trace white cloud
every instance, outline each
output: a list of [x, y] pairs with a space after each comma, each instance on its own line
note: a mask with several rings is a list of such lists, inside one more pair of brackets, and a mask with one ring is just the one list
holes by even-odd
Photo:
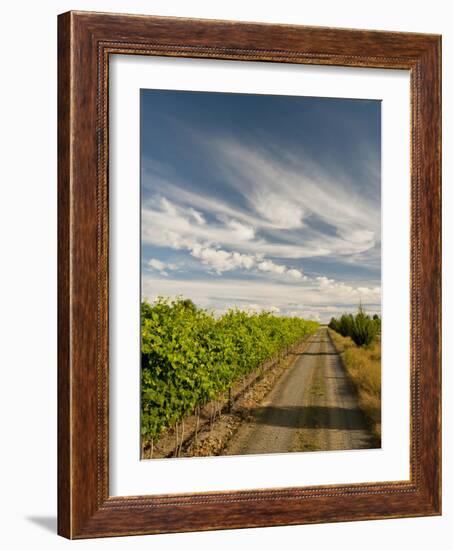
[[266, 260], [261, 262], [257, 266], [260, 271], [267, 272], [269, 272], [277, 274], [284, 274], [286, 270], [285, 266], [275, 264], [275, 263], [270, 260]]
[[285, 199], [275, 193], [268, 192], [259, 195], [256, 199], [254, 206], [257, 212], [263, 216], [267, 220], [271, 223], [273, 227], [281, 229], [292, 229], [301, 227], [304, 211], [300, 205]]
[[304, 277], [303, 273], [300, 270], [292, 268], [287, 270], [287, 274], [295, 279], [300, 279]]
[[329, 288], [333, 287], [335, 285], [335, 281], [334, 280], [324, 276], [319, 276], [315, 278], [319, 283], [320, 287]]
[[177, 269], [177, 268], [176, 264], [161, 261], [155, 258], [151, 258], [148, 262], [147, 264], [149, 268], [156, 271], [165, 276], [168, 276], [168, 270], [173, 270]]
[[375, 236], [374, 232], [366, 229], [360, 228], [343, 228], [338, 230], [338, 235], [349, 242], [353, 243], [362, 244], [370, 248], [374, 246], [375, 242]]
[[241, 254], [237, 252], [230, 252], [223, 250], [210, 247], [206, 247], [200, 244], [196, 243], [190, 247], [190, 252], [193, 257], [200, 259], [202, 263], [212, 268], [219, 274], [228, 271], [239, 269], [244, 269], [248, 270], [255, 266], [255, 259], [251, 256]]
[[226, 220], [225, 225], [229, 227], [232, 232], [239, 241], [245, 241], [253, 239], [255, 236], [255, 231], [253, 227], [245, 224], [241, 222], [234, 219]]
[[205, 265], [213, 269], [216, 273], [220, 274], [227, 271], [238, 270], [255, 270], [276, 275], [288, 275], [294, 279], [301, 279], [304, 277], [302, 271], [292, 268], [290, 269], [283, 265], [277, 264], [271, 260], [262, 260], [262, 256], [242, 254], [235, 251], [227, 251], [203, 245], [198, 243], [194, 243], [188, 247], [192, 256], [200, 260]]
[[144, 242], [158, 246], [168, 246], [175, 249], [188, 248], [197, 243], [204, 243], [208, 245], [221, 245], [225, 248], [237, 250], [244, 242], [254, 238], [254, 228], [233, 219], [208, 223], [200, 212], [193, 209], [189, 209], [185, 206], [161, 196], [154, 196], [142, 206], [142, 237]]
[[259, 271], [267, 272], [279, 275], [287, 275], [292, 278], [298, 280], [305, 278], [302, 271], [298, 269], [293, 268], [289, 268], [285, 266], [274, 262], [270, 260], [265, 260], [258, 263], [257, 267]]
[[193, 208], [190, 208], [189, 211], [189, 215], [194, 219], [196, 223], [200, 225], [204, 225], [206, 222], [202, 214]]
[[157, 259], [152, 258], [152, 259], [149, 260], [148, 265], [152, 268], [159, 271], [164, 271], [166, 267], [165, 263]]

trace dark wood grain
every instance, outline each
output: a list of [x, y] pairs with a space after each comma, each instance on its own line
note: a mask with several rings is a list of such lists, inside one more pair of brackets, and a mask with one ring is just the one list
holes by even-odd
[[[63, 537], [74, 538], [340, 521], [440, 514], [440, 313], [441, 293], [440, 96], [440, 37], [426, 34], [400, 33], [140, 16], [71, 12], [59, 16], [59, 167], [58, 171], [59, 289], [59, 363], [58, 378], [59, 406], [58, 531]], [[111, 54], [155, 55], [367, 67], [410, 70], [411, 77], [411, 425], [410, 481], [243, 491], [156, 496], [110, 497], [108, 487], [108, 61]]]
[[70, 396], [71, 392], [70, 381], [71, 372], [70, 359], [70, 286], [69, 275], [70, 253], [69, 242], [70, 224], [69, 216], [70, 208], [70, 66], [69, 60], [70, 44], [68, 38], [70, 31], [70, 16], [67, 14], [59, 18], [58, 47], [58, 229], [58, 531], [70, 537], [71, 498], [70, 449], [71, 426], [70, 415]]

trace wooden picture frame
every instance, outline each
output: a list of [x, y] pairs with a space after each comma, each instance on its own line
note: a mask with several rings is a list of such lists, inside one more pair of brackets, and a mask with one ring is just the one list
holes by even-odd
[[[58, 24], [58, 258], [58, 533], [68, 538], [82, 538], [157, 533], [436, 515], [441, 514], [441, 386], [440, 367], [441, 345], [441, 80], [441, 39], [437, 35], [325, 28], [80, 12], [60, 14]], [[109, 496], [108, 443], [109, 439], [108, 244], [108, 104], [109, 58], [110, 54], [205, 58], [397, 69], [410, 70], [411, 120], [411, 261], [410, 291], [411, 315], [410, 337], [411, 439], [409, 481], [169, 495], [123, 497]]]

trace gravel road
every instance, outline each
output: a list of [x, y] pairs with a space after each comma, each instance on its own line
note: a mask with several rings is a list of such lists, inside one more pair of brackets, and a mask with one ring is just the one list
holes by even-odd
[[345, 450], [371, 448], [375, 445], [364, 416], [359, 408], [354, 390], [346, 376], [339, 356], [330, 340], [326, 328], [322, 327], [312, 336], [304, 352], [297, 355], [293, 364], [270, 392], [262, 403], [253, 412], [250, 419], [239, 428], [222, 454], [231, 455], [258, 454], [296, 451]]

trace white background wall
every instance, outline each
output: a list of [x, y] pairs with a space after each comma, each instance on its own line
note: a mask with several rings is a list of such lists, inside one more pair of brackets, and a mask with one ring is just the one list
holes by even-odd
[[[3, 548], [60, 548], [71, 544], [86, 548], [166, 548], [243, 548], [254, 546], [265, 548], [300, 546], [324, 549], [332, 546], [366, 550], [409, 546], [414, 549], [431, 548], [450, 549], [453, 532], [453, 486], [451, 440], [451, 423], [453, 411], [452, 339], [448, 337], [452, 323], [451, 277], [453, 213], [451, 183], [453, 166], [446, 153], [452, 149], [453, 123], [450, 98], [453, 94], [453, 18], [449, 8], [452, 2], [439, 0], [403, 2], [384, 0], [369, 2], [338, 0], [260, 2], [191, 0], [121, 1], [44, 0], [33, 2], [16, 1], [2, 4], [1, 18], [0, 151], [0, 225], [1, 260], [0, 279], [0, 423], [0, 494], [1, 542]], [[444, 192], [444, 513], [442, 517], [259, 529], [70, 542], [56, 536], [56, 161], [56, 118], [57, 14], [71, 9], [167, 15], [437, 33], [443, 34]]]

